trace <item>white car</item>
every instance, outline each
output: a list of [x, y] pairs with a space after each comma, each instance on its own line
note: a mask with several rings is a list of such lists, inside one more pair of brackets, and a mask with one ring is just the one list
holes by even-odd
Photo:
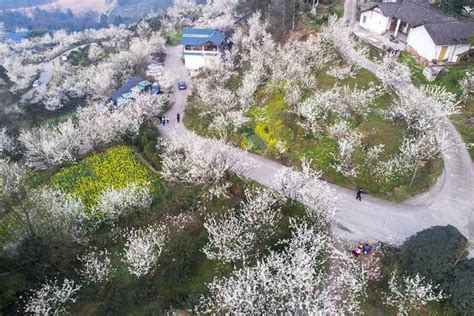
[[36, 80], [34, 81], [32, 86], [35, 87], [37, 87], [41, 84], [39, 80]]

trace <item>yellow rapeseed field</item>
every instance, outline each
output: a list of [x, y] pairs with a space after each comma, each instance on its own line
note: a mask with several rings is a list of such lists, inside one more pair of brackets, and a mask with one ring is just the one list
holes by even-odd
[[134, 155], [132, 149], [126, 146], [118, 146], [107, 150], [103, 153], [93, 155], [86, 158], [76, 165], [65, 168], [52, 177], [53, 186], [63, 191], [80, 198], [89, 207], [93, 206], [97, 201], [99, 196], [102, 191], [109, 188], [120, 189], [125, 187], [130, 183], [144, 184], [152, 183], [156, 180], [153, 175]]

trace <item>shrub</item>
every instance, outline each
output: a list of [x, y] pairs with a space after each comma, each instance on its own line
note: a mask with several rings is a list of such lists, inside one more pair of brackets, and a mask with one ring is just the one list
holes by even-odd
[[401, 269], [411, 275], [415, 275], [418, 273], [423, 276], [429, 278], [445, 287], [446, 276], [453, 271], [455, 264], [463, 255], [467, 245], [467, 239], [454, 227], [449, 225], [447, 226], [435, 226], [420, 232], [408, 238], [402, 246], [400, 255], [401, 263]]
[[464, 314], [467, 315], [474, 311], [474, 259], [470, 259], [463, 262], [455, 268], [449, 290], [453, 304]]

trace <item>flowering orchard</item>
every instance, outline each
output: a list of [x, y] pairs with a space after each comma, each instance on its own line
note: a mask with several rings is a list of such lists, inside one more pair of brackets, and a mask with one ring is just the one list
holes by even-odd
[[[267, 30], [268, 25], [257, 12], [249, 19], [249, 30], [239, 29], [232, 36], [233, 47], [226, 55], [223, 68], [207, 70], [200, 75], [197, 86], [188, 106], [188, 114], [185, 122], [190, 128], [206, 135], [224, 138], [245, 149], [280, 161], [291, 166], [298, 166], [300, 159], [310, 159], [313, 167], [321, 171], [324, 179], [349, 187], [362, 186], [373, 194], [396, 200], [405, 198], [430, 186], [436, 179], [440, 171], [440, 164], [436, 163], [440, 156], [439, 138], [433, 138], [433, 133], [420, 133], [420, 128], [413, 128], [409, 117], [394, 114], [397, 109], [406, 108], [405, 103], [414, 104], [403, 95], [397, 95], [385, 81], [403, 77], [403, 71], [408, 71], [387, 56], [380, 65], [380, 73], [374, 74], [355, 65], [353, 54], [367, 53], [346, 34], [346, 30], [333, 19], [320, 35], [310, 35], [305, 41], [294, 37], [284, 44], [275, 43]], [[436, 101], [441, 112], [448, 111], [456, 101], [450, 94], [427, 85], [423, 92]], [[415, 162], [399, 168], [400, 157], [405, 155], [407, 146], [413, 140], [418, 140], [426, 146], [412, 155]], [[340, 39], [338, 34], [349, 39], [349, 45]], [[417, 123], [420, 115], [413, 118]], [[420, 152], [430, 152], [424, 156]]]

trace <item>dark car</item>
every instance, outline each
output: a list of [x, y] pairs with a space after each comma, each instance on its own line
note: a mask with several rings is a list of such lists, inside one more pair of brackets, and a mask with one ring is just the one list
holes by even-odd
[[178, 88], [179, 90], [183, 90], [187, 89], [187, 86], [185, 82], [184, 81], [180, 81], [179, 83], [178, 81]]

